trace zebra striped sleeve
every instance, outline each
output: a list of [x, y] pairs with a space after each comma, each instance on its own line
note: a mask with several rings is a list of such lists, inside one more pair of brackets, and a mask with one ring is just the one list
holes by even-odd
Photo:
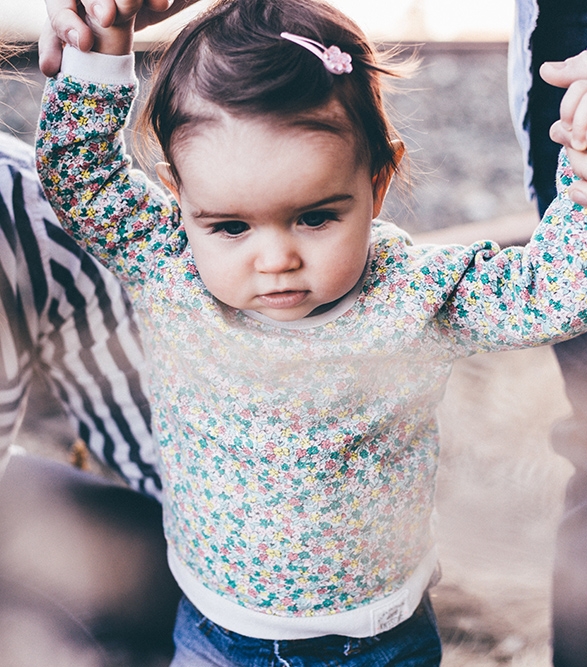
[[43, 195], [33, 165], [31, 148], [0, 132], [0, 455], [8, 448], [16, 434], [33, 373], [40, 373], [62, 405], [76, 432], [103, 462], [122, 476], [132, 487], [159, 498], [161, 486], [150, 428], [150, 413], [146, 395], [145, 365], [139, 337], [129, 302], [119, 282], [69, 238], [61, 228]]

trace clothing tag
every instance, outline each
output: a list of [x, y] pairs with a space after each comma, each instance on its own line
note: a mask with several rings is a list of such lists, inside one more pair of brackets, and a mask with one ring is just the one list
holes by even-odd
[[379, 634], [387, 631], [399, 625], [404, 619], [407, 595], [407, 591], [403, 591], [400, 597], [393, 596], [386, 605], [381, 606], [376, 609], [372, 610], [372, 626], [374, 634]]

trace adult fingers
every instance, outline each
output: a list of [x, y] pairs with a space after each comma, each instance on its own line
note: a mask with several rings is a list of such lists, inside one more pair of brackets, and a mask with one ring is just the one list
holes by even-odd
[[583, 51], [577, 55], [563, 61], [553, 62], [544, 62], [540, 69], [540, 75], [545, 81], [553, 86], [567, 88], [575, 81], [581, 79], [587, 79], [587, 51]]
[[54, 76], [60, 71], [63, 43], [54, 31], [49, 21], [46, 21], [39, 38], [39, 66], [42, 73], [48, 77]]
[[47, 10], [49, 22], [55, 35], [63, 42], [84, 50], [89, 50], [93, 41], [92, 31], [85, 23], [83, 16], [79, 13], [77, 4], [75, 0], [46, 0]]
[[[93, 31], [85, 22], [86, 11], [100, 25], [107, 27], [115, 21], [118, 9], [115, 0], [82, 0], [79, 4], [74, 0], [46, 0], [48, 19], [42, 31], [39, 42], [39, 60], [41, 71], [47, 76], [54, 76], [60, 69], [63, 43], [67, 43], [83, 51], [88, 51], [92, 48], [94, 41]], [[138, 30], [161, 21], [189, 6], [195, 4], [198, 0], [147, 0], [138, 12], [136, 20], [136, 29]], [[129, 10], [127, 6], [133, 4], [133, 0], [120, 0], [123, 11]], [[136, 9], [136, 0], [130, 9]]]
[[573, 148], [580, 151], [587, 149], [587, 80], [580, 80], [572, 83], [563, 97], [560, 108], [561, 123], [565, 129], [571, 131], [571, 144]]
[[57, 36], [63, 41], [84, 51], [88, 51], [93, 43], [93, 32], [90, 24], [94, 23], [105, 28], [110, 27], [114, 22], [117, 16], [117, 0], [46, 0], [46, 7], [49, 20]]
[[145, 0], [144, 5], [151, 10], [156, 12], [160, 12], [168, 10], [173, 3], [173, 0]]
[[145, 0], [145, 4], [137, 15], [136, 19], [135, 28], [137, 31], [162, 21], [176, 14], [185, 8], [198, 2], [198, 0], [171, 0], [171, 3], [166, 0]]
[[[113, 21], [106, 24], [102, 18], [99, 22], [101, 27], [107, 27], [114, 23], [119, 24], [134, 18], [144, 5], [144, 0], [108, 0], [109, 3], [112, 2], [114, 9], [114, 16]], [[95, 15], [97, 0], [82, 0], [87, 3], [91, 3], [92, 11]], [[109, 5], [107, 17], [110, 19], [110, 7]], [[106, 0], [99, 0], [100, 4]], [[160, 3], [161, 3], [161, 0], [155, 0]]]

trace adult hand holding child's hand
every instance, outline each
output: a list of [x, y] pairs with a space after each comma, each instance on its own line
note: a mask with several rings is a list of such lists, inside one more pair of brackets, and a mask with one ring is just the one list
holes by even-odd
[[571, 165], [574, 171], [582, 180], [573, 184], [569, 189], [569, 195], [572, 200], [587, 207], [587, 50], [583, 52], [562, 62], [548, 62], [543, 64], [540, 70], [540, 74], [544, 80], [552, 85], [568, 89], [563, 98], [560, 109], [560, 119], [552, 125], [550, 132], [552, 140], [565, 146], [568, 154]]
[[88, 16], [93, 24], [107, 29], [121, 20], [123, 14], [136, 12], [135, 23], [135, 30], [139, 30], [159, 22], [177, 13], [186, 7], [193, 4], [198, 0], [83, 0], [79, 3], [75, 0], [46, 0], [48, 19], [39, 40], [39, 63], [41, 71], [47, 76], [54, 76], [60, 69], [63, 44], [69, 44], [83, 51], [90, 51], [94, 45], [95, 33], [85, 20]]

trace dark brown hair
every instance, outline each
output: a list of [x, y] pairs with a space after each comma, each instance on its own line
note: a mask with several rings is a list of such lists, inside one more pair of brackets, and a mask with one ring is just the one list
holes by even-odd
[[[397, 133], [389, 121], [383, 105], [381, 75], [399, 77], [408, 69], [386, 67], [357, 25], [342, 13], [321, 0], [220, 0], [189, 24], [163, 54], [155, 71], [152, 88], [139, 122], [143, 136], [154, 133], [175, 178], [179, 181], [173, 158], [174, 141], [204, 118], [198, 111], [198, 102], [211, 103], [236, 116], [268, 115], [292, 120], [335, 99], [343, 108], [357, 137], [358, 145], [364, 147], [373, 176], [385, 167], [397, 168]], [[280, 37], [281, 32], [290, 32], [315, 40], [327, 47], [334, 44], [352, 56], [353, 70], [351, 74], [334, 75], [327, 71], [320, 59], [303, 48]]]

